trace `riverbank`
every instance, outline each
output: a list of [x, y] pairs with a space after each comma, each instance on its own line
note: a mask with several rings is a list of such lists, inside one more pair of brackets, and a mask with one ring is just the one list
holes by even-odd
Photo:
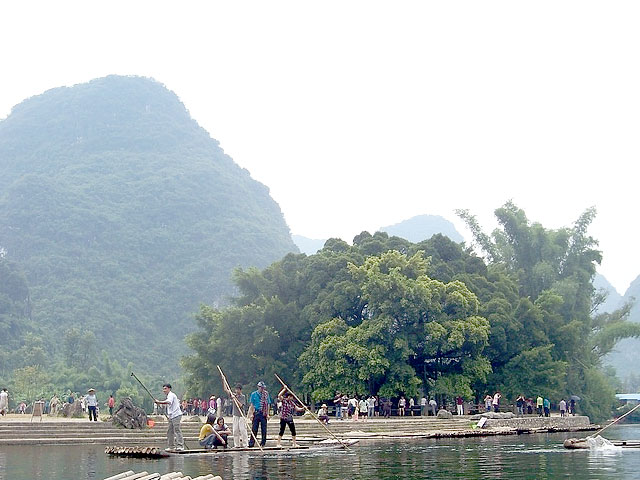
[[[376, 418], [364, 421], [345, 420], [341, 421], [331, 420], [328, 426], [332, 433], [339, 438], [365, 439], [388, 438], [438, 438], [469, 437], [553, 432], [598, 430], [599, 426], [591, 424], [588, 417], [582, 416], [561, 417], [557, 416], [547, 417], [528, 416], [517, 418], [489, 418], [481, 429], [471, 416], [454, 417], [447, 419], [428, 417], [410, 417]], [[61, 445], [84, 444], [119, 445], [163, 445], [166, 441], [166, 422], [163, 417], [154, 417], [155, 427], [139, 430], [131, 430], [115, 427], [108, 421], [90, 422], [86, 419], [70, 419], [55, 417], [34, 418], [32, 422], [23, 415], [13, 415], [0, 418], [0, 445]], [[329, 437], [329, 433], [313, 419], [296, 418], [299, 441], [319, 441]], [[184, 417], [182, 424], [182, 430], [188, 445], [197, 445], [197, 438], [203, 417]], [[273, 416], [268, 423], [268, 441], [274, 443], [280, 420]]]

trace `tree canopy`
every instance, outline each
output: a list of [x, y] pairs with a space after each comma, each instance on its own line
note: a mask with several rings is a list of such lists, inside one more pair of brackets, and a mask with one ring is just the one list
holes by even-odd
[[364, 232], [354, 238], [353, 245], [331, 238], [319, 252], [311, 256], [290, 254], [265, 269], [238, 270], [234, 277], [240, 293], [232, 306], [220, 309], [203, 305], [197, 317], [200, 329], [186, 340], [195, 353], [183, 359], [189, 390], [196, 394], [219, 386], [215, 364], [221, 364], [231, 379], [247, 384], [259, 377], [270, 381], [274, 372], [285, 376], [291, 385], [319, 400], [332, 397], [336, 390], [359, 394], [414, 395], [419, 391], [448, 398], [458, 395], [477, 400], [499, 389], [510, 399], [521, 393], [558, 399], [572, 395], [583, 397], [582, 408], [597, 421], [608, 415], [612, 397], [611, 384], [602, 373], [600, 360], [620, 338], [638, 335], [637, 326], [626, 321], [628, 308], [605, 316], [592, 314], [598, 296], [591, 285], [600, 256], [596, 241], [586, 233], [596, 211], [589, 209], [570, 227], [552, 230], [529, 221], [522, 210], [510, 202], [495, 211], [501, 227], [486, 235], [469, 212], [461, 212], [486, 258], [478, 257], [473, 250], [439, 235], [417, 244], [379, 232], [373, 235]]

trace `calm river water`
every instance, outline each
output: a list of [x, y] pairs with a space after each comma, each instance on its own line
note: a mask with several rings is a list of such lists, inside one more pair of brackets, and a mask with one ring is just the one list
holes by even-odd
[[[214, 457], [174, 457], [158, 460], [127, 459], [111, 458], [104, 454], [102, 446], [68, 446], [64, 447], [0, 446], [0, 480], [42, 479], [54, 480], [101, 479], [127, 470], [165, 473], [177, 470], [192, 476], [214, 473], [222, 476], [223, 480], [302, 479], [359, 479], [374, 480], [403, 478], [408, 479], [545, 479], [568, 478], [593, 479], [640, 479], [640, 449], [611, 452], [571, 451], [562, 448], [564, 438], [587, 435], [585, 434], [548, 434], [437, 440], [413, 439], [393, 441], [363, 441], [348, 451], [300, 452], [295, 454], [263, 455], [252, 453], [227, 453]], [[640, 439], [640, 425], [610, 427], [605, 436], [610, 439]]]

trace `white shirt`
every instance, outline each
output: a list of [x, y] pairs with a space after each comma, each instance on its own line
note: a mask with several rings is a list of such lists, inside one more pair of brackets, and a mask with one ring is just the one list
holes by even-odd
[[97, 406], [97, 398], [95, 394], [91, 394], [87, 396], [86, 399], [87, 406]]
[[8, 405], [8, 393], [5, 391], [1, 391], [0, 394], [0, 406], [7, 407]]
[[176, 395], [171, 391], [167, 395], [166, 401], [168, 401], [167, 408], [167, 416], [172, 419], [183, 414], [180, 407], [180, 403]]
[[427, 404], [427, 399], [424, 397], [422, 397], [420, 401], [420, 405], [422, 406], [426, 406]]

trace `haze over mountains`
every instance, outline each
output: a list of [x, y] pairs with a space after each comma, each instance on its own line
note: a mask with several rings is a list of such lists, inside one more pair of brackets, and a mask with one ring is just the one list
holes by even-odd
[[[628, 338], [620, 341], [616, 346], [613, 352], [605, 358], [605, 363], [614, 367], [619, 378], [623, 379], [627, 378], [630, 374], [638, 375], [637, 371], [638, 353], [640, 350], [640, 338]], [[631, 309], [629, 317], [630, 321], [640, 323], [640, 275], [633, 282], [622, 297], [617, 294], [611, 294], [612, 299], [606, 308], [601, 309], [601, 311], [611, 311], [622, 306], [627, 302], [635, 300]]]
[[[453, 223], [441, 216], [424, 214], [412, 217], [396, 224], [379, 228], [379, 231], [385, 232], [392, 236], [397, 236], [415, 243], [428, 239], [438, 233], [443, 234], [458, 244], [464, 240], [462, 236], [455, 228]], [[327, 239], [312, 239], [299, 235], [293, 235], [292, 238], [301, 252], [310, 255], [315, 253], [322, 248]], [[352, 239], [341, 239], [350, 241]]]
[[278, 205], [271, 198], [267, 187], [252, 179], [247, 171], [239, 167], [191, 117], [176, 95], [159, 83], [147, 78], [111, 76], [68, 88], [56, 88], [18, 104], [0, 126], [0, 248], [25, 272], [31, 294], [33, 325], [47, 333], [48, 350], [56, 356], [67, 333], [74, 327], [95, 338], [95, 346], [122, 360], [130, 360], [164, 372], [175, 372], [185, 333], [194, 328], [192, 316], [200, 303], [223, 304], [234, 291], [230, 274], [238, 265], [264, 267], [287, 253], [297, 251]]

